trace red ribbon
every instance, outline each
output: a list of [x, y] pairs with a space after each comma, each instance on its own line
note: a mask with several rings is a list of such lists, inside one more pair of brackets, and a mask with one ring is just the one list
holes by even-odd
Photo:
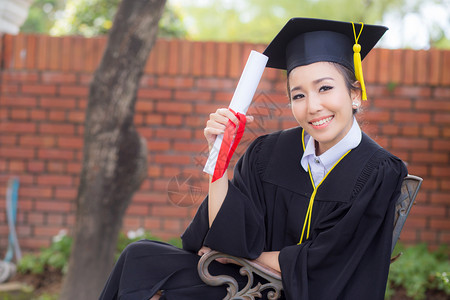
[[[228, 122], [224, 134], [220, 149], [215, 167], [213, 176], [211, 181], [213, 182], [222, 177], [225, 172], [236, 149], [243, 135], [245, 130], [246, 120], [246, 116], [238, 112], [237, 113], [230, 109], [237, 118], [239, 122], [237, 127], [230, 119]], [[234, 140], [232, 139], [235, 135]]]

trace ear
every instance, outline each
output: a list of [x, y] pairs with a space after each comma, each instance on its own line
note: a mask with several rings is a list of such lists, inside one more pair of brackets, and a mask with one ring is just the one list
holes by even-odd
[[356, 88], [357, 86], [357, 89], [352, 89], [350, 92], [350, 94], [352, 102], [352, 108], [356, 109], [360, 107], [362, 98], [362, 94], [360, 82], [358, 81], [357, 81], [353, 84]]

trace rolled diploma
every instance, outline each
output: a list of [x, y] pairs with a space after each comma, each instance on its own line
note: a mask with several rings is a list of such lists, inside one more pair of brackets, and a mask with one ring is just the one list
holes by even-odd
[[[256, 51], [252, 50], [247, 61], [236, 88], [229, 106], [233, 111], [246, 114], [254, 95], [268, 60], [268, 57]], [[223, 134], [217, 135], [217, 137], [211, 150], [207, 161], [203, 170], [206, 173], [213, 175], [223, 138]]]

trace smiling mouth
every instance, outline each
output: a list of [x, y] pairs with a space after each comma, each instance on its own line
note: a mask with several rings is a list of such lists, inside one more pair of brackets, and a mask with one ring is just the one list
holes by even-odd
[[335, 116], [329, 116], [329, 117], [321, 119], [317, 121], [313, 121], [309, 123], [312, 124], [312, 125], [317, 127], [325, 125], [331, 121], [334, 117]]

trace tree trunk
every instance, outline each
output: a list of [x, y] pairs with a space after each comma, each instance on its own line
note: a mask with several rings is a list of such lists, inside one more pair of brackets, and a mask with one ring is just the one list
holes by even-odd
[[112, 268], [117, 239], [126, 209], [130, 202], [133, 194], [139, 187], [146, 175], [147, 165], [147, 149], [145, 140], [138, 135], [133, 123], [133, 117], [137, 91], [142, 73], [151, 49], [156, 39], [159, 22], [166, 0], [123, 0], [118, 9], [103, 57], [91, 83], [85, 125], [83, 166], [78, 190], [76, 222], [73, 234], [74, 239], [68, 272], [65, 278], [60, 298], [62, 300], [85, 299], [98, 299], [100, 293]]

